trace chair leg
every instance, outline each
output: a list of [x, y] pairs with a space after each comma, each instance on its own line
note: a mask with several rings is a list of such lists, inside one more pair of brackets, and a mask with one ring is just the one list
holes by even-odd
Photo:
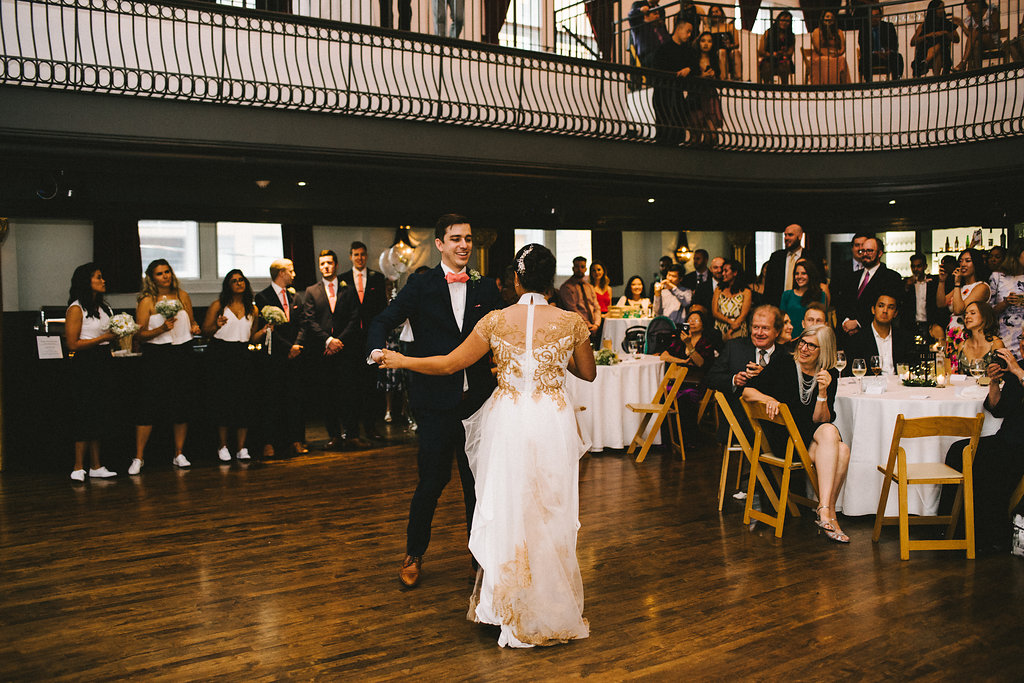
[[743, 524], [749, 524], [751, 519], [752, 503], [754, 497], [756, 486], [760, 472], [760, 464], [758, 458], [752, 458], [750, 476], [748, 484], [748, 494], [745, 503]]
[[782, 538], [788, 501], [790, 479], [791, 477], [791, 471], [787, 466], [784, 470], [780, 484], [779, 505], [776, 518], [775, 535], [778, 538]]
[[[657, 435], [666, 416], [666, 411], [663, 410], [655, 415], [650, 431], [647, 437], [644, 441], [640, 451], [636, 459], [636, 463], [642, 463], [645, 459], [646, 455], [651, 447], [656, 436]], [[638, 431], [638, 435], [642, 435], [642, 429]]]
[[718, 509], [720, 513], [723, 508], [725, 490], [728, 477], [728, 470], [731, 454], [730, 447], [731, 449], [733, 434], [730, 428], [724, 449], [720, 477], [718, 496]]
[[679, 437], [678, 446], [681, 460], [684, 461], [686, 460], [685, 448], [681, 425], [680, 411], [679, 411], [677, 403], [674, 415], [670, 418], [670, 422], [674, 419], [676, 431]]
[[946, 530], [946, 537], [949, 541], [953, 539], [959, 522], [960, 513], [963, 503], [963, 497], [964, 491], [963, 484], [958, 484], [957, 490], [950, 517], [950, 521]]
[[637, 431], [633, 437], [627, 452], [628, 455], [632, 455], [638, 447], [643, 444], [643, 434], [652, 417], [652, 413], [645, 413], [642, 418], [637, 430]]
[[906, 474], [904, 471], [898, 482], [899, 510], [899, 526], [900, 554], [901, 560], [909, 560], [909, 524], [908, 501], [908, 485], [906, 481]]
[[885, 474], [881, 493], [873, 530], [872, 541], [876, 543], [879, 541], [881, 531], [885, 517], [885, 512], [892, 481], [890, 477]]
[[[975, 559], [974, 511], [973, 500], [973, 486], [971, 481], [965, 481], [963, 485], [964, 493], [964, 511], [965, 529], [966, 551], [968, 559]], [[971, 476], [970, 471], [966, 471], [967, 476]]]
[[713, 390], [709, 389], [705, 392], [698, 408], [697, 417], [697, 424], [700, 425], [707, 408], [710, 403], [713, 396]]

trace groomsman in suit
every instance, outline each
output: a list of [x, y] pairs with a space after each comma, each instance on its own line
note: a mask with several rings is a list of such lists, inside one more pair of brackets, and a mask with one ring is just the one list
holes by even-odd
[[849, 348], [849, 339], [862, 332], [873, 319], [872, 306], [880, 293], [899, 291], [903, 280], [897, 272], [889, 269], [880, 260], [884, 252], [884, 245], [878, 237], [870, 237], [865, 240], [861, 252], [862, 269], [854, 287], [843, 292], [843, 298], [837, 302], [839, 328], [844, 333], [838, 337], [843, 348]]
[[[358, 300], [358, 329], [353, 338], [353, 349], [362, 350], [365, 345], [367, 332], [372, 319], [387, 307], [385, 276], [381, 273], [370, 270], [367, 266], [367, 246], [359, 241], [354, 241], [350, 248], [351, 269], [341, 274], [338, 278], [356, 293]], [[350, 437], [358, 437], [361, 422], [367, 438], [376, 441], [383, 440], [376, 427], [376, 418], [383, 413], [381, 398], [376, 389], [377, 369], [367, 364], [359, 353], [345, 354], [349, 367], [349, 375], [353, 382], [349, 413], [346, 417], [346, 431]]]
[[693, 291], [692, 304], [704, 306], [710, 312], [712, 307], [712, 299], [715, 283], [711, 272], [708, 268], [709, 254], [705, 249], [698, 249], [694, 252], [693, 259], [694, 271], [685, 275], [681, 282], [682, 286]]
[[[899, 363], [907, 362], [911, 354], [912, 341], [909, 333], [902, 329], [895, 327], [893, 323], [899, 310], [898, 291], [880, 291], [875, 297], [875, 302], [872, 306], [872, 319], [865, 329], [850, 338], [847, 351], [849, 361], [858, 358], [867, 361], [873, 356], [879, 356], [883, 375], [896, 374], [895, 366]], [[852, 363], [844, 370], [847, 375], [852, 375]]]
[[308, 449], [304, 444], [304, 426], [301, 401], [301, 383], [300, 358], [303, 348], [305, 335], [302, 323], [302, 310], [295, 291], [291, 286], [295, 276], [293, 261], [286, 259], [276, 259], [270, 266], [271, 285], [255, 294], [256, 309], [262, 311], [265, 306], [276, 306], [284, 311], [287, 322], [273, 326], [272, 332], [271, 354], [262, 354], [264, 383], [262, 392], [264, 412], [262, 420], [264, 432], [264, 457], [274, 457], [276, 453], [289, 445], [296, 454], [307, 453]]
[[317, 264], [323, 279], [306, 289], [303, 302], [303, 317], [306, 346], [317, 360], [316, 374], [320, 383], [320, 403], [329, 440], [326, 445], [327, 450], [341, 450], [348, 444], [361, 445], [354, 436], [350, 439], [342, 430], [341, 418], [345, 412], [351, 381], [346, 375], [346, 356], [360, 352], [357, 342], [359, 329], [358, 300], [355, 290], [337, 277], [337, 256], [333, 250], [321, 250]]
[[903, 312], [901, 317], [902, 327], [912, 333], [917, 332], [928, 338], [931, 325], [938, 325], [945, 328], [948, 323], [948, 316], [943, 316], [947, 309], [940, 310], [936, 303], [936, 294], [938, 287], [938, 279], [926, 275], [926, 258], [924, 254], [916, 253], [910, 259], [912, 275], [904, 281], [905, 294], [901, 307]]
[[802, 241], [804, 233], [802, 227], [797, 224], [791, 224], [784, 229], [783, 237], [785, 248], [772, 253], [768, 261], [768, 267], [765, 278], [765, 287], [764, 291], [765, 299], [770, 304], [778, 306], [784, 291], [793, 288], [793, 271], [797, 262], [802, 259], [811, 260], [820, 270], [820, 259], [802, 246]]
[[[419, 480], [410, 506], [406, 553], [399, 575], [403, 587], [412, 588], [419, 583], [423, 555], [429, 544], [432, 520], [438, 499], [451, 477], [452, 456], [456, 456], [463, 492], [468, 533], [475, 505], [474, 479], [465, 452], [465, 435], [461, 420], [476, 411], [489, 396], [495, 385], [486, 356], [462, 372], [447, 376], [431, 376], [409, 373], [409, 404], [417, 422]], [[392, 303], [371, 321], [367, 344], [368, 362], [379, 362], [387, 333], [406, 319], [410, 321], [415, 340], [411, 355], [422, 357], [447, 354], [460, 345], [484, 315], [500, 306], [500, 296], [494, 281], [466, 268], [472, 252], [472, 231], [467, 218], [456, 214], [446, 214], [439, 219], [435, 229], [435, 245], [441, 255], [440, 265], [425, 273], [412, 275]]]

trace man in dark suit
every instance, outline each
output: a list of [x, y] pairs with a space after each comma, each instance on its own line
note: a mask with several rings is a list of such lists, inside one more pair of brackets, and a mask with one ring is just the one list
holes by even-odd
[[705, 249], [698, 249], [694, 252], [693, 259], [694, 271], [685, 275], [681, 282], [682, 286], [693, 291], [691, 305], [701, 305], [711, 312], [712, 296], [715, 286], [712, 275], [708, 268], [709, 254]]
[[890, 80], [900, 79], [904, 70], [904, 58], [900, 55], [896, 27], [890, 22], [882, 20], [883, 9], [879, 4], [871, 7], [870, 25], [859, 27], [858, 41], [860, 60], [859, 68], [863, 82], [871, 82], [873, 68], [877, 66], [883, 67]]
[[324, 250], [319, 253], [318, 266], [323, 279], [305, 289], [303, 305], [303, 318], [306, 346], [317, 360], [316, 374], [320, 384], [319, 403], [324, 415], [324, 424], [329, 437], [326, 450], [341, 450], [347, 445], [361, 445], [354, 434], [350, 439], [342, 430], [341, 421], [350, 392], [351, 379], [346, 376], [346, 356], [362, 351], [357, 344], [359, 327], [358, 298], [353, 288], [337, 278], [337, 255], [331, 250]]
[[768, 269], [766, 273], [764, 294], [766, 302], [777, 307], [780, 303], [783, 292], [793, 288], [793, 270], [797, 262], [802, 259], [813, 260], [815, 267], [820, 267], [820, 261], [814, 261], [814, 256], [802, 247], [803, 229], [799, 224], [791, 224], [785, 228], [783, 235], [785, 248], [772, 253], [768, 261]]
[[[383, 274], [367, 269], [367, 246], [359, 241], [354, 241], [350, 248], [350, 260], [353, 268], [341, 274], [338, 279], [356, 292], [358, 300], [358, 329], [352, 340], [353, 348], [361, 351], [365, 344], [367, 331], [373, 318], [387, 307], [386, 281]], [[360, 353], [345, 354], [349, 367], [349, 375], [353, 381], [348, 413], [345, 418], [347, 434], [351, 437], [358, 437], [360, 422], [368, 439], [378, 441], [383, 440], [376, 427], [376, 418], [383, 413], [381, 398], [376, 388], [377, 368], [367, 364]]]
[[893, 324], [899, 309], [898, 298], [900, 293], [896, 290], [879, 292], [875, 297], [875, 302], [871, 307], [872, 319], [865, 329], [850, 338], [846, 351], [849, 362], [844, 374], [852, 375], [852, 359], [857, 358], [867, 361], [873, 356], [880, 356], [882, 374], [896, 374], [896, 364], [907, 362], [911, 356], [912, 340], [909, 333]]
[[304, 343], [301, 305], [295, 291], [291, 286], [295, 276], [293, 262], [287, 259], [276, 259], [270, 266], [271, 285], [254, 295], [257, 308], [260, 312], [267, 306], [275, 306], [283, 310], [288, 322], [273, 327], [265, 344], [269, 344], [270, 354], [260, 354], [263, 383], [261, 404], [263, 408], [262, 424], [264, 441], [263, 457], [273, 457], [290, 445], [293, 452], [299, 454], [309, 452], [304, 443], [304, 426], [301, 399], [301, 355]]
[[[862, 232], [855, 234], [850, 244], [851, 260], [849, 264], [842, 261], [832, 264], [831, 276], [829, 284], [832, 306], [838, 308], [840, 302], [844, 301], [850, 291], [856, 291], [862, 272], [863, 266], [862, 259], [864, 242], [872, 236]], [[841, 338], [842, 332], [840, 328], [837, 332], [837, 339]]]
[[884, 252], [884, 245], [878, 237], [872, 237], [865, 240], [861, 253], [862, 270], [854, 286], [843, 292], [843, 299], [837, 302], [839, 328], [844, 332], [839, 341], [844, 348], [849, 348], [850, 338], [863, 332], [873, 319], [872, 307], [879, 294], [883, 292], [896, 292], [902, 288], [902, 279], [897, 272], [889, 269], [880, 260]]
[[938, 287], [938, 279], [926, 275], [926, 258], [924, 254], [916, 253], [910, 259], [912, 276], [904, 280], [904, 294], [901, 306], [901, 327], [912, 334], [919, 333], [927, 339], [931, 325], [939, 325], [944, 328], [948, 322], [948, 315], [943, 315], [948, 309], [940, 310], [936, 304], [936, 294]]
[[[468, 531], [471, 526], [475, 501], [474, 480], [465, 452], [465, 435], [461, 420], [476, 411], [492, 392], [495, 382], [486, 356], [463, 372], [448, 376], [409, 375], [409, 404], [417, 422], [419, 481], [411, 503], [407, 533], [407, 546], [399, 577], [404, 587], [411, 588], [418, 584], [423, 556], [429, 544], [432, 520], [438, 499], [451, 477], [452, 455], [456, 457], [462, 486]], [[366, 348], [370, 361], [379, 362], [387, 333], [406, 319], [410, 321], [415, 340], [410, 355], [421, 357], [448, 354], [463, 342], [483, 316], [500, 306], [500, 296], [495, 283], [466, 268], [472, 252], [472, 232], [467, 218], [456, 214], [446, 214], [439, 219], [435, 229], [435, 245], [441, 254], [441, 265], [425, 273], [412, 275], [392, 303], [371, 321]]]

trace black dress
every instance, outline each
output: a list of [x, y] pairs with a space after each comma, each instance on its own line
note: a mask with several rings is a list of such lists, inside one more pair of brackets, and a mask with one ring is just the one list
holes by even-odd
[[[771, 362], [760, 374], [749, 382], [748, 386], [772, 397], [788, 406], [805, 445], [810, 446], [814, 433], [821, 423], [813, 422], [813, 414], [817, 404], [818, 391], [815, 386], [809, 405], [801, 402], [796, 363], [791, 356], [784, 354], [773, 354]], [[780, 457], [784, 455], [788, 436], [783, 426], [763, 422], [765, 433], [774, 454]], [[826, 401], [830, 416], [829, 423], [835, 420], [835, 400], [838, 384], [838, 370], [831, 369], [832, 382], [828, 385]], [[804, 381], [810, 380], [810, 376], [801, 371], [800, 375]]]

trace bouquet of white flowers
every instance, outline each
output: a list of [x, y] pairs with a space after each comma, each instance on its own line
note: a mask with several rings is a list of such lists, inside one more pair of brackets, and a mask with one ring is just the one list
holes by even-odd
[[133, 335], [140, 330], [132, 315], [126, 313], [122, 313], [114, 316], [110, 319], [108, 330], [118, 337], [118, 341], [119, 345], [124, 352], [131, 352]]
[[602, 349], [595, 353], [595, 365], [612, 365], [620, 363], [620, 359], [615, 352], [610, 349]]
[[182, 304], [177, 300], [160, 300], [154, 306], [155, 312], [159, 314], [165, 318], [165, 320], [170, 320], [176, 317], [177, 313], [183, 309]]
[[[268, 305], [261, 308], [260, 315], [271, 325], [286, 324], [287, 319], [282, 308], [272, 305]], [[267, 349], [268, 355], [272, 354], [272, 342], [273, 336], [272, 331], [268, 331], [267, 336]]]

